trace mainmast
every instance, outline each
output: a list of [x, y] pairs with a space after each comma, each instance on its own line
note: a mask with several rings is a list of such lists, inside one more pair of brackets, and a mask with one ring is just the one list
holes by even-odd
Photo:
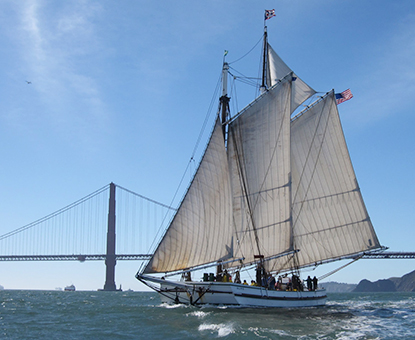
[[[221, 120], [223, 132], [225, 138], [226, 140], [226, 121], [228, 120], [229, 110], [229, 103], [230, 99], [228, 96], [227, 86], [228, 80], [228, 75], [229, 65], [228, 63], [224, 61], [223, 65], [222, 74], [222, 94], [220, 98], [220, 106]], [[227, 53], [227, 51], [225, 51], [225, 57]]]
[[267, 79], [269, 73], [268, 72], [268, 49], [267, 34], [267, 30], [266, 21], [270, 19], [275, 16], [275, 9], [271, 9], [273, 10], [265, 10], [264, 23], [264, 32], [263, 53], [263, 58], [262, 79], [262, 83], [260, 88], [261, 92], [262, 93], [266, 91], [269, 85]]
[[267, 27], [264, 21], [264, 34], [263, 49], [262, 78], [262, 83], [260, 89], [261, 93], [265, 92], [267, 89], [267, 75], [268, 53], [267, 33]]

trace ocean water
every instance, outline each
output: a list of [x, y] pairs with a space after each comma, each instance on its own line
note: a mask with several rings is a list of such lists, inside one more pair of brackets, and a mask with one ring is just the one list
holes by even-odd
[[351, 293], [329, 294], [329, 301], [325, 307], [297, 309], [267, 309], [224, 307], [198, 307], [161, 304], [157, 293], [143, 292], [102, 292], [26, 291], [2, 290], [0, 294], [0, 339], [186, 339], [385, 339], [415, 339], [415, 293]]

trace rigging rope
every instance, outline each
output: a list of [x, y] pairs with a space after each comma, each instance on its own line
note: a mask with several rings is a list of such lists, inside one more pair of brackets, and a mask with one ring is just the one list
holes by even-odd
[[262, 43], [263, 38], [263, 34], [261, 37], [255, 45], [244, 55], [236, 60], [232, 62], [228, 63], [229, 65], [237, 62], [243, 59], [244, 58], [254, 50], [261, 41]]
[[360, 256], [354, 259], [350, 262], [334, 270], [319, 277], [318, 280], [320, 280], [320, 281], [330, 276], [340, 270], [346, 267], [355, 262], [363, 257], [363, 255]]
[[233, 80], [238, 80], [248, 85], [252, 86], [257, 87], [258, 82], [260, 78], [254, 77], [248, 77], [242, 74], [242, 73], [231, 67], [229, 68], [241, 75], [239, 76], [237, 76], [233, 74], [229, 71], [227, 72], [235, 79]]
[[221, 76], [220, 76], [217, 82], [217, 84], [208, 109], [200, 132], [195, 146], [193, 150], [192, 155], [190, 161], [194, 158], [196, 151], [198, 148], [202, 137], [205, 131], [207, 123], [209, 120], [212, 110], [212, 108], [217, 99], [220, 85], [221, 81]]

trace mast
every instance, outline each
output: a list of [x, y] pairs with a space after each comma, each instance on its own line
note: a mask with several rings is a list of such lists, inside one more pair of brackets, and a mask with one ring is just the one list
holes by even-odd
[[268, 51], [267, 45], [268, 47], [267, 38], [267, 27], [265, 24], [265, 20], [264, 23], [264, 33], [263, 52], [262, 79], [262, 83], [260, 89], [261, 93], [265, 92], [267, 88], [267, 65], [268, 61], [267, 54], [268, 56], [267, 49]]
[[[229, 64], [224, 60], [222, 74], [222, 95], [220, 98], [220, 105], [221, 119], [223, 134], [226, 141], [226, 124], [225, 124], [227, 120], [229, 111], [229, 104], [230, 98], [228, 97], [227, 88], [228, 76]], [[226, 55], [228, 51], [225, 51], [224, 59]]]

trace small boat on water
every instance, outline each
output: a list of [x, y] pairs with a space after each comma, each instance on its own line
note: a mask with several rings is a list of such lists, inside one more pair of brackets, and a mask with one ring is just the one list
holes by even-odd
[[[327, 298], [325, 290], [307, 280], [307, 285], [301, 279], [301, 269], [344, 259], [356, 259], [368, 252], [382, 249], [367, 212], [353, 168], [342, 129], [337, 105], [351, 97], [350, 90], [337, 95], [333, 90], [320, 96], [283, 62], [267, 41], [267, 28], [264, 24], [263, 65], [261, 94], [251, 103], [231, 118], [227, 86], [229, 66], [224, 60], [222, 74], [222, 92], [218, 114], [208, 145], [193, 179], [174, 217], [151, 258], [135, 276], [139, 280], [159, 293], [163, 301], [196, 305], [203, 304], [266, 307], [308, 307], [325, 305]], [[242, 284], [240, 277], [248, 270], [252, 271], [253, 285]], [[192, 281], [194, 271], [204, 272], [202, 281]], [[168, 277], [182, 274], [182, 279], [176, 281]], [[309, 99], [311, 103], [301, 110], [303, 103]], [[266, 20], [272, 16], [267, 12]], [[230, 282], [230, 274], [235, 279]]]
[[75, 291], [76, 289], [74, 285], [72, 284], [73, 285], [66, 286], [64, 289], [64, 291]]

